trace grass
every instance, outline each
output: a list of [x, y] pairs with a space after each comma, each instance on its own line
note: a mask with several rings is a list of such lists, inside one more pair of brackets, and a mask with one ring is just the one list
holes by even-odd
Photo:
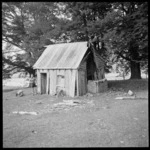
[[[50, 111], [51, 106], [55, 103], [62, 102], [65, 97], [56, 97], [45, 94], [41, 95], [37, 95], [33, 96], [31, 88], [24, 88], [23, 90], [26, 96], [20, 97], [16, 97], [15, 93], [17, 89], [7, 92], [9, 91], [3, 93], [3, 145], [5, 148], [12, 147], [148, 147], [149, 143], [148, 128], [148, 80], [142, 79], [144, 80], [126, 80], [122, 81], [118, 80], [114, 81], [108, 81], [108, 91], [91, 96], [87, 97], [83, 96], [77, 97], [77, 99], [84, 100], [85, 104], [83, 107], [75, 107], [67, 111], [63, 110], [65, 109], [59, 110]], [[141, 96], [141, 97], [145, 96], [147, 98], [144, 100], [116, 100], [115, 97], [122, 94], [129, 90], [136, 91], [137, 95]], [[38, 112], [38, 116], [30, 115], [22, 115], [12, 114], [13, 111], [32, 111]], [[118, 90], [109, 92], [113, 88], [117, 89], [121, 88], [125, 90], [124, 92]], [[93, 100], [93, 105], [87, 104], [85, 103]]]

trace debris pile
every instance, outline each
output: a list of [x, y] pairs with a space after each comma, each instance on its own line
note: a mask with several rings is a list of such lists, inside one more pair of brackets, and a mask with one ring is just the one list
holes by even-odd
[[86, 104], [92, 106], [94, 105], [93, 101], [89, 101], [85, 100], [87, 101], [79, 100], [63, 100], [63, 102], [56, 103], [52, 105], [51, 109], [54, 110], [60, 110], [61, 109], [68, 110], [74, 107], [82, 107]]

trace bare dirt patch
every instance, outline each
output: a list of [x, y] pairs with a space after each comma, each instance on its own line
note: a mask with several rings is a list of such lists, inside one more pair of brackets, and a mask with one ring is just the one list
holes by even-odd
[[[109, 88], [107, 92], [96, 94], [92, 96], [85, 96], [73, 98], [65, 97], [60, 97], [58, 98], [47, 95], [32, 95], [32, 88], [27, 88], [23, 89], [25, 95], [22, 97], [16, 97], [15, 94], [16, 90], [8, 92], [3, 92], [3, 147], [148, 147], [149, 140], [148, 133], [148, 80], [135, 81], [127, 80], [125, 81], [109, 81]], [[132, 100], [115, 100], [116, 96], [120, 95], [124, 95], [129, 90], [133, 90], [137, 96], [146, 97], [142, 100], [138, 99]], [[77, 103], [73, 106], [60, 106], [55, 104], [65, 102], [62, 100], [73, 100], [75, 99], [81, 101], [81, 103]], [[37, 112], [37, 115], [25, 114], [15, 114], [11, 112], [18, 111]]]

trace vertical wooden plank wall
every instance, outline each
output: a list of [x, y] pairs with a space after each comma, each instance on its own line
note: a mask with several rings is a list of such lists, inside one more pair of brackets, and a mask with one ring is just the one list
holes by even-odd
[[69, 84], [68, 82], [69, 87], [68, 91], [69, 89], [68, 93], [70, 97], [71, 95], [71, 87], [72, 89], [71, 80], [72, 80], [71, 77], [72, 77], [71, 70], [66, 71], [68, 72], [68, 80]]
[[51, 95], [55, 95], [56, 93], [57, 78], [57, 74], [59, 75], [61, 75], [59, 74], [64, 75], [64, 88], [67, 96], [69, 96], [74, 97], [75, 95], [75, 83], [77, 86], [77, 94], [78, 96], [81, 95], [85, 94], [86, 89], [85, 72], [86, 71], [81, 71], [81, 69], [78, 73], [78, 70], [70, 70], [66, 69], [68, 70], [49, 70], [47, 73], [47, 93], [49, 93]]
[[65, 80], [64, 82], [65, 78], [65, 71], [64, 70], [60, 70], [60, 72], [59, 72], [61, 76], [61, 86], [65, 93]]
[[71, 70], [65, 70], [64, 72], [65, 80], [65, 84], [64, 82], [65, 86], [64, 84], [65, 88], [66, 94], [68, 96], [74, 97], [75, 95], [75, 82], [77, 70], [73, 70], [69, 69]]
[[41, 94], [41, 76], [40, 71], [41, 70], [37, 69], [37, 92]]
[[56, 86], [57, 82], [56, 84], [57, 80], [57, 70], [52, 70], [48, 71], [50, 72], [50, 95], [55, 95], [56, 93]]
[[77, 96], [79, 96], [79, 84], [78, 73], [79, 71], [77, 69], [76, 76], [76, 82], [77, 88], [76, 86], [77, 90]]
[[56, 89], [57, 79], [57, 70], [53, 70], [53, 76], [52, 80], [54, 80], [53, 83], [53, 95], [57, 94], [56, 93]]
[[57, 89], [58, 84], [59, 86], [60, 80], [60, 76], [57, 76], [60, 74], [60, 70], [56, 70], [57, 77], [56, 78], [56, 91]]
[[70, 84], [71, 82], [70, 92], [70, 96], [74, 97], [75, 95], [75, 84], [76, 72], [78, 71], [74, 70], [71, 70], [71, 77]]
[[50, 81], [49, 74], [49, 70], [47, 70], [47, 82], [46, 93], [49, 94], [49, 86], [50, 88], [49, 83], [49, 79]]
[[79, 80], [78, 78], [79, 86], [79, 94], [80, 96], [84, 95], [87, 91], [86, 85], [87, 87], [86, 78], [86, 74], [85, 70], [79, 70], [78, 75]]
[[68, 70], [65, 70], [64, 74], [65, 76], [65, 85], [66, 95], [69, 96], [69, 75]]
[[59, 69], [59, 75], [65, 76], [63, 75], [65, 75], [65, 71], [61, 69], [60, 71]]
[[50, 72], [50, 95], [53, 95], [53, 81], [54, 83], [53, 76], [53, 70], [48, 71]]
[[86, 94], [87, 90], [87, 74], [86, 61], [84, 61], [86, 60], [82, 61], [79, 67], [78, 72], [78, 86], [79, 96], [81, 96], [85, 94]]
[[81, 85], [80, 74], [80, 70], [78, 70], [78, 91], [80, 97], [81, 95]]

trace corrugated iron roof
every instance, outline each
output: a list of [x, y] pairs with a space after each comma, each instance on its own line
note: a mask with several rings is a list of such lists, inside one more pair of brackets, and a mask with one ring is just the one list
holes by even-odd
[[36, 69], [77, 69], [79, 67], [80, 63], [83, 58], [84, 55], [88, 48], [87, 46], [87, 42], [76, 42], [74, 43], [64, 43], [51, 45], [47, 46], [47, 47], [37, 61], [34, 65], [33, 67]]

